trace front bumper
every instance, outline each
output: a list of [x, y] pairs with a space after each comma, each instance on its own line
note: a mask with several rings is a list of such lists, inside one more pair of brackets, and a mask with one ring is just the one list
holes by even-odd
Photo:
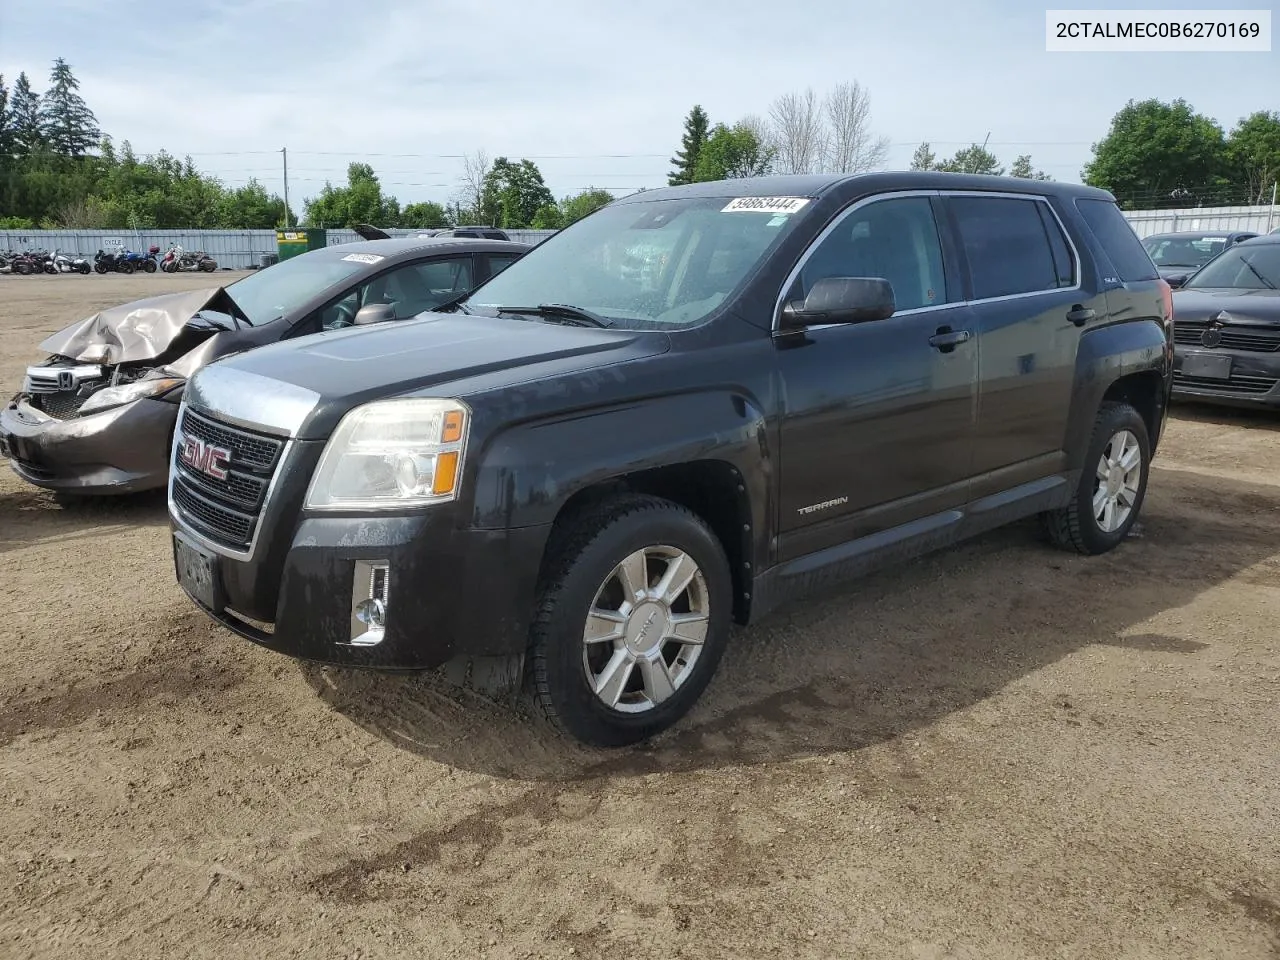
[[[1175, 349], [1174, 375], [1172, 395], [1176, 399], [1194, 400], [1238, 407], [1280, 409], [1280, 354], [1227, 349], [1199, 349], [1177, 345]], [[1183, 367], [1188, 359], [1204, 356], [1230, 358], [1230, 376], [1224, 379], [1183, 375]]]
[[[523, 652], [535, 603], [536, 581], [550, 525], [502, 531], [458, 529], [447, 508], [404, 517], [303, 517], [281, 551], [270, 541], [290, 536], [287, 528], [263, 529], [264, 546], [249, 561], [217, 554], [212, 563], [222, 610], [211, 609], [190, 598], [220, 624], [259, 645], [296, 658], [341, 665], [392, 670], [434, 669], [459, 655], [486, 656]], [[353, 591], [358, 561], [388, 565], [388, 599], [382, 641], [370, 647], [351, 644], [363, 628], [353, 620]], [[173, 531], [190, 539], [193, 532], [170, 514]]]
[[168, 472], [168, 447], [179, 405], [165, 400], [143, 398], [113, 409], [66, 420], [52, 418], [19, 399], [0, 410], [0, 456], [8, 457], [15, 472], [26, 481], [47, 489], [85, 494], [126, 494], [165, 486]]

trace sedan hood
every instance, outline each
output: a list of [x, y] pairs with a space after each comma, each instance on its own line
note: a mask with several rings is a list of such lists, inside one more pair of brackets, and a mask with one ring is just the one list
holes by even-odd
[[105, 309], [52, 335], [40, 344], [41, 349], [50, 354], [68, 357], [76, 361], [111, 365], [153, 359], [164, 353], [195, 314], [205, 309], [227, 312], [234, 308], [222, 286], [206, 288], [156, 296]]
[[1280, 325], [1280, 291], [1265, 289], [1216, 288], [1212, 289], [1175, 290], [1173, 294], [1174, 321], [1205, 321], [1223, 314], [1221, 320], [1226, 323], [1236, 322], [1250, 324]]
[[[669, 339], [664, 333], [585, 328], [538, 321], [457, 314], [427, 314], [419, 318], [390, 324], [330, 331], [267, 346], [210, 364], [194, 377], [187, 396], [196, 405], [242, 420], [287, 429], [304, 438], [324, 438], [346, 411], [368, 401], [435, 389], [470, 378], [502, 372], [514, 384], [528, 379], [656, 355], [669, 349]], [[292, 417], [309, 407], [304, 423]], [[528, 369], [543, 364], [537, 373]]]

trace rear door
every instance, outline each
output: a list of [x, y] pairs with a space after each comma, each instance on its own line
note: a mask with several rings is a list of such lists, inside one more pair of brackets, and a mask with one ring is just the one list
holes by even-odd
[[1083, 327], [1106, 317], [1106, 300], [1100, 291], [1084, 290], [1079, 253], [1047, 198], [1032, 195], [953, 192], [943, 198], [965, 260], [969, 302], [975, 313], [978, 332], [978, 415], [973, 451], [973, 497], [977, 499], [1062, 471], [1066, 464], [1066, 444], [1077, 352]]

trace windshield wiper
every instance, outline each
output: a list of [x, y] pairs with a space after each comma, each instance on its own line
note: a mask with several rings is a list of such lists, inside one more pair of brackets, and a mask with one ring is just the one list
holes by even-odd
[[546, 318], [566, 320], [577, 325], [604, 328], [612, 326], [611, 321], [587, 309], [569, 304], [551, 303], [532, 307], [514, 306], [504, 306], [496, 308], [499, 313], [529, 314]]
[[470, 292], [465, 292], [449, 300], [447, 300], [430, 309], [430, 312], [444, 312], [447, 310], [455, 308], [468, 315], [472, 315], [474, 312], [467, 308], [464, 301], [470, 296]]
[[1274, 283], [1273, 283], [1256, 269], [1249, 260], [1242, 256], [1240, 261], [1245, 264], [1253, 274], [1259, 278], [1268, 289], [1277, 289]]

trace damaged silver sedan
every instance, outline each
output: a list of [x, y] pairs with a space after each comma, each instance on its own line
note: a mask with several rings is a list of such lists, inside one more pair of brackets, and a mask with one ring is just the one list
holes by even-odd
[[219, 358], [279, 341], [355, 325], [409, 318], [465, 295], [524, 254], [530, 245], [491, 239], [373, 239], [304, 253], [226, 285], [157, 296], [106, 309], [53, 335], [40, 344], [48, 359], [27, 368], [20, 392], [0, 411], [0, 454], [24, 480], [47, 489], [74, 494], [122, 494], [163, 487], [167, 481], [169, 453], [178, 406], [189, 376]]

